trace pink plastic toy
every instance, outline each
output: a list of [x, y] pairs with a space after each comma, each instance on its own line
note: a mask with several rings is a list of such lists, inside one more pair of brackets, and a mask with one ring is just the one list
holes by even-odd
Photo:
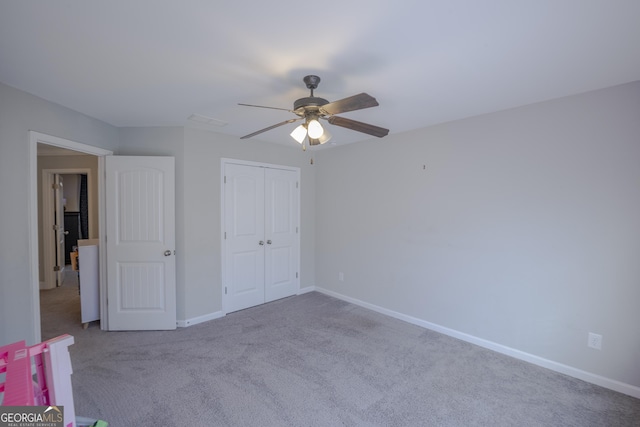
[[25, 341], [14, 343], [0, 348], [0, 375], [4, 374], [4, 382], [0, 382], [0, 392], [3, 396], [1, 401], [3, 406], [64, 406], [64, 426], [69, 427], [75, 427], [75, 413], [71, 380], [72, 370], [68, 347], [74, 343], [72, 335], [63, 335], [30, 347], [26, 346]]

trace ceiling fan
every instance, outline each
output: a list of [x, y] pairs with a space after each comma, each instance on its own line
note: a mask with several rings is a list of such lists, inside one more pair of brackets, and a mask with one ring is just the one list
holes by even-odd
[[305, 120], [290, 134], [306, 151], [305, 139], [309, 140], [309, 145], [313, 146], [323, 144], [331, 138], [329, 132], [324, 129], [320, 123], [320, 119], [326, 120], [331, 124], [382, 138], [389, 133], [388, 129], [338, 116], [336, 114], [372, 107], [379, 105], [376, 99], [366, 93], [362, 93], [333, 102], [314, 96], [314, 92], [320, 81], [320, 77], [313, 75], [306, 75], [303, 80], [310, 92], [310, 96], [298, 99], [294, 102], [292, 110], [288, 109], [240, 103], [239, 105], [288, 111], [297, 115], [299, 117], [284, 121], [241, 137], [241, 139], [246, 139], [281, 126], [298, 121]]

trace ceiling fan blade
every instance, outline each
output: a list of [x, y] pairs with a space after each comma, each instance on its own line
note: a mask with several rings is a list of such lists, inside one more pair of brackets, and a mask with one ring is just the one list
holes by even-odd
[[286, 124], [292, 123], [296, 121], [304, 119], [301, 117], [297, 118], [295, 118], [287, 120], [252, 133], [244, 136], [239, 139], [246, 139], [262, 133], [268, 131]]
[[375, 98], [365, 93], [362, 93], [326, 104], [320, 107], [321, 111], [329, 115], [337, 114], [377, 106], [379, 105]]
[[283, 108], [274, 107], [257, 105], [240, 103], [237, 105], [245, 106], [262, 108], [273, 109], [287, 111], [292, 112], [292, 110]]
[[383, 137], [389, 134], [389, 130], [384, 128], [353, 120], [341, 117], [336, 116], [332, 116], [327, 119], [330, 123], [334, 125], [339, 126], [367, 134], [378, 137]]

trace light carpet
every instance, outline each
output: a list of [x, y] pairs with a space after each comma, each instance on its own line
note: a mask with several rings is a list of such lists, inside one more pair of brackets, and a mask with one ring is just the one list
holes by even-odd
[[81, 328], [77, 288], [67, 286], [41, 292], [43, 340], [68, 332], [76, 338], [71, 350], [76, 414], [106, 420], [111, 427], [154, 426], [640, 426], [640, 400], [442, 335], [316, 292], [285, 299], [227, 315], [223, 318], [173, 331], [131, 332], [103, 332], [95, 322], [86, 331]]

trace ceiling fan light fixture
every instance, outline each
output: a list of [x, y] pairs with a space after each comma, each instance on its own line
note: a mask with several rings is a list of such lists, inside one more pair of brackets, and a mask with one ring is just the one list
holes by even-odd
[[304, 125], [300, 125], [294, 129], [291, 133], [291, 137], [295, 139], [298, 143], [302, 144], [304, 140], [307, 135], [307, 130]]
[[308, 134], [311, 139], [318, 139], [323, 135], [324, 131], [324, 130], [322, 126], [317, 119], [313, 119], [311, 120], [310, 120], [307, 127], [308, 129]]
[[329, 131], [325, 129], [322, 135], [318, 138], [318, 142], [321, 144], [323, 144], [329, 141], [332, 137], [332, 136]]

